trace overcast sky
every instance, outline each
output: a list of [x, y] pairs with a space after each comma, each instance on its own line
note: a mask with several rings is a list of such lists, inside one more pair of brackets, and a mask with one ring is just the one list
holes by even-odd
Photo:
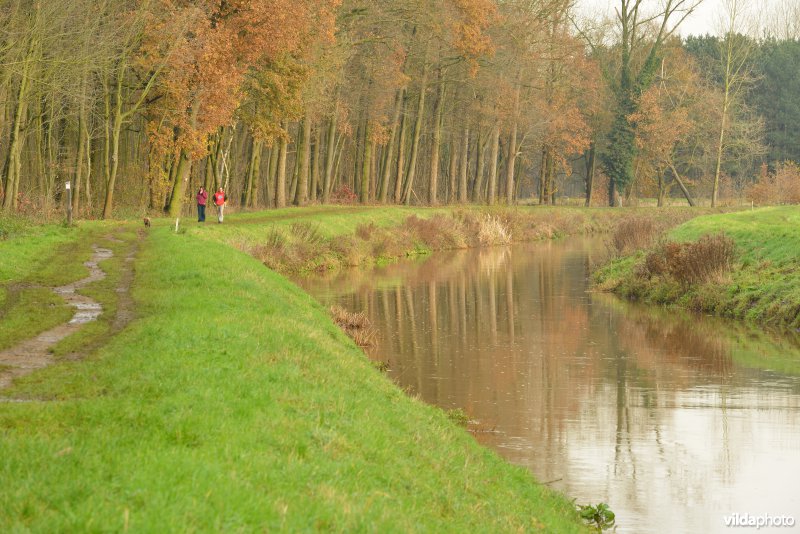
[[[723, 12], [723, 0], [704, 0], [692, 15], [688, 17], [680, 27], [679, 33], [684, 36], [688, 35], [717, 34], [719, 14]], [[615, 6], [619, 5], [619, 0], [578, 0], [578, 8], [584, 13], [604, 13], [613, 14]], [[755, 8], [750, 18], [760, 16], [769, 11], [771, 7], [776, 5], [781, 0], [752, 0], [751, 5]], [[650, 8], [654, 8], [660, 4], [660, 0], [645, 0], [645, 4]]]

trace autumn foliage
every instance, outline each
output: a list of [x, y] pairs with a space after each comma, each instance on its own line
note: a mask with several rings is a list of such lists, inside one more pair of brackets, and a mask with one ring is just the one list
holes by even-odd
[[746, 192], [747, 198], [757, 205], [800, 204], [800, 168], [796, 163], [790, 162], [779, 163], [774, 171], [769, 171], [764, 165], [756, 182], [747, 188]]
[[[70, 2], [13, 2], [0, 15], [4, 38], [0, 51], [0, 95], [6, 119], [0, 128], [1, 198], [3, 210], [58, 213], [63, 209], [63, 180], [74, 183], [73, 211], [81, 216], [113, 217], [115, 210], [188, 215], [196, 187], [226, 187], [231, 205], [248, 209], [332, 202], [431, 204], [579, 201], [607, 205], [614, 195], [634, 204], [636, 196], [656, 196], [660, 206], [668, 196], [703, 194], [714, 171], [714, 130], [725, 114], [716, 112], [721, 96], [712, 74], [698, 64], [701, 54], [673, 35], [663, 34], [652, 60], [643, 53], [657, 35], [642, 27], [630, 56], [629, 75], [647, 65], [636, 88], [627, 87], [626, 113], [620, 115], [620, 44], [614, 31], [580, 24], [573, 3], [560, 0], [124, 0], [74, 0]], [[740, 193], [754, 177], [762, 152], [739, 140], [758, 138], [760, 121], [730, 123], [718, 183]], [[755, 202], [794, 202], [793, 166], [768, 163], [776, 171], [762, 175], [748, 194]], [[626, 180], [610, 179], [609, 162], [617, 155]]]

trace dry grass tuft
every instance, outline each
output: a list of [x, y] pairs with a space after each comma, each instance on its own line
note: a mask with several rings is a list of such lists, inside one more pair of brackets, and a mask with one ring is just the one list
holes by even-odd
[[329, 311], [335, 323], [360, 347], [364, 348], [373, 347], [376, 343], [377, 330], [371, 324], [365, 313], [361, 312], [357, 313], [351, 312], [338, 305], [332, 305]]
[[478, 236], [479, 242], [483, 245], [506, 245], [512, 243], [512, 234], [507, 225], [498, 217], [487, 215], [479, 219]]
[[636, 251], [645, 249], [651, 246], [663, 230], [663, 227], [655, 222], [652, 218], [641, 216], [632, 216], [620, 220], [614, 227], [611, 239], [611, 248], [618, 254], [629, 254]]
[[412, 240], [424, 245], [432, 250], [454, 249], [467, 247], [467, 241], [463, 226], [460, 221], [450, 216], [436, 215], [430, 218], [422, 218], [412, 215], [406, 219], [400, 228], [402, 232], [408, 233]]

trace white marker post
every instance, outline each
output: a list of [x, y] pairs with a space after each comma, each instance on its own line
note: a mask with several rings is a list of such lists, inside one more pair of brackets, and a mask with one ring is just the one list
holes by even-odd
[[67, 193], [67, 221], [69, 226], [73, 225], [72, 224], [72, 196], [71, 181], [66, 181], [65, 186]]

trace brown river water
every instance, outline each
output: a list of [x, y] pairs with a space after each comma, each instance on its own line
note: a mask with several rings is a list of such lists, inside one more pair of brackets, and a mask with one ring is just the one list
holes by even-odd
[[590, 267], [607, 254], [601, 239], [580, 239], [517, 246], [438, 253], [427, 259], [298, 280], [301, 285], [325, 305], [337, 303], [352, 311], [365, 311], [378, 331], [378, 345], [369, 351], [372, 358], [389, 364], [389, 377], [428, 402], [446, 409], [461, 408], [473, 419], [479, 441], [581, 504], [607, 502], [617, 515], [617, 533], [730, 532], [725, 520], [749, 521], [748, 516], [793, 517], [795, 527], [761, 528], [759, 532], [800, 531], [800, 343], [795, 335], [777, 334], [732, 322], [628, 303], [609, 295], [590, 292]]

